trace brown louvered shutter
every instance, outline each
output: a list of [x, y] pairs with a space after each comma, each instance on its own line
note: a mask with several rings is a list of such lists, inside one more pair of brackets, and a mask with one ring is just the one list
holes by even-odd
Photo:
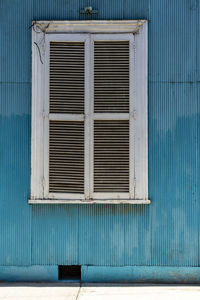
[[129, 122], [125, 120], [125, 121], [108, 120], [96, 121], [95, 119], [94, 126], [94, 192], [129, 192]]
[[[85, 78], [85, 49], [84, 42], [68, 41], [63, 42], [50, 42], [50, 50], [49, 96], [50, 100], [49, 107], [50, 116], [49, 133], [49, 193], [59, 193], [84, 194], [84, 122], [80, 115], [84, 115], [84, 96], [85, 90], [84, 86]], [[77, 120], [77, 115], [81, 118]]]
[[129, 41], [95, 41], [94, 46], [94, 112], [97, 113], [129, 113]]
[[50, 113], [65, 113], [70, 114], [68, 113], [84, 114], [84, 42], [50, 42]]
[[[98, 41], [94, 41], [94, 111], [98, 116], [94, 121], [94, 192], [99, 193], [129, 193], [129, 41]], [[123, 112], [125, 120], [119, 119]], [[106, 114], [110, 116], [105, 118]]]

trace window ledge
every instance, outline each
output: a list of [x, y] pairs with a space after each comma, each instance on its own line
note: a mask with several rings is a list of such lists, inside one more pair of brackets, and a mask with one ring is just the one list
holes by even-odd
[[127, 200], [114, 200], [110, 199], [106, 200], [97, 200], [99, 199], [91, 200], [65, 200], [57, 199], [59, 200], [51, 199], [38, 199], [34, 200], [29, 200], [28, 203], [31, 204], [135, 204], [139, 205], [144, 204], [150, 204], [151, 202], [151, 200], [133, 199]]

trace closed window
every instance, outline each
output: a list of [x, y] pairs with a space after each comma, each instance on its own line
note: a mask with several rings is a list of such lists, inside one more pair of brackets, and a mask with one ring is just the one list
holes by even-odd
[[[151, 203], [148, 199], [147, 140], [147, 37], [146, 22], [137, 23], [132, 20], [132, 32], [127, 33], [130, 24], [125, 25], [121, 24], [122, 32], [118, 33], [120, 20], [115, 25], [110, 21], [95, 22], [91, 33], [91, 24], [80, 22], [61, 22], [60, 27], [55, 22], [45, 23], [40, 22], [33, 25], [33, 48], [32, 127], [32, 157], [31, 196], [30, 203], [91, 203], [95, 202], [108, 203]], [[83, 33], [78, 32], [84, 25], [86, 26]], [[102, 32], [103, 23], [106, 22], [104, 26], [106, 33]]]

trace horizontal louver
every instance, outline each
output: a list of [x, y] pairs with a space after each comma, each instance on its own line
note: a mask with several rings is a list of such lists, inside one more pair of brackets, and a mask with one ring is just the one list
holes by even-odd
[[129, 121], [107, 121], [99, 120], [94, 122], [94, 192], [129, 192]]
[[81, 114], [84, 113], [84, 42], [50, 42], [50, 108], [50, 113], [77, 113]]
[[104, 113], [109, 112], [118, 113], [128, 113], [129, 111], [129, 41], [95, 41], [94, 44], [94, 111], [97, 113]]
[[84, 123], [76, 121], [50, 121], [49, 144], [49, 191], [53, 193], [84, 193]]

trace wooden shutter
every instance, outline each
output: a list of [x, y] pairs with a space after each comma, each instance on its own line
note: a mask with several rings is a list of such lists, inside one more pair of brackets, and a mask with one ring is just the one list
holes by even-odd
[[108, 121], [103, 120], [101, 121], [95, 121], [94, 124], [94, 192], [129, 192], [129, 121], [108, 120]]
[[79, 114], [84, 113], [84, 42], [50, 42], [50, 113], [77, 113]]
[[84, 123], [75, 121], [50, 121], [49, 152], [49, 191], [57, 193], [84, 193]]
[[129, 41], [95, 41], [94, 46], [94, 113], [129, 113]]
[[[98, 120], [94, 120], [94, 193], [129, 193], [129, 41], [111, 40], [105, 41], [94, 41], [94, 113], [98, 113]], [[125, 116], [125, 120], [120, 120], [120, 115], [122, 112]], [[107, 120], [103, 119], [106, 113], [108, 115]], [[101, 112], [103, 117], [101, 118]]]
[[[84, 122], [81, 118], [81, 114], [84, 114], [84, 96], [85, 90], [84, 86], [85, 78], [85, 51], [84, 42], [68, 41], [63, 42], [50, 42], [49, 93], [50, 100], [49, 103], [50, 118], [49, 129], [49, 193], [59, 193], [84, 194]], [[74, 116], [80, 116], [80, 121]]]

